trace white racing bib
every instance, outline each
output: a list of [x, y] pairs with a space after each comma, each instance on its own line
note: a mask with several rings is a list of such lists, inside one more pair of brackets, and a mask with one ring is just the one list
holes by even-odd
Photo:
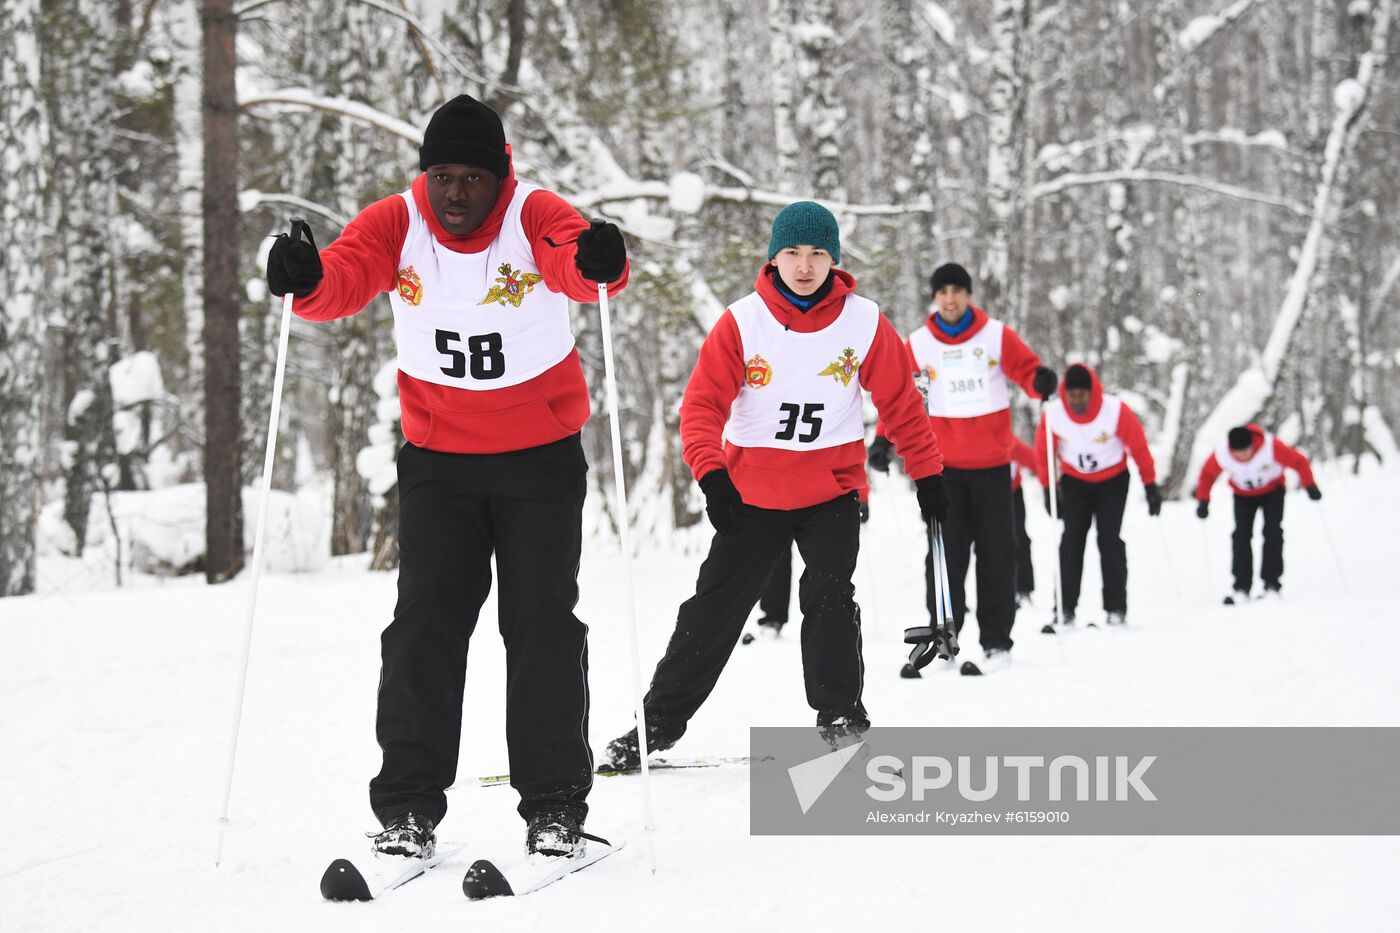
[[1277, 461], [1274, 455], [1274, 436], [1265, 432], [1261, 447], [1246, 461], [1238, 461], [1229, 449], [1228, 441], [1222, 442], [1215, 451], [1216, 461], [1228, 475], [1235, 487], [1244, 490], [1252, 490], [1264, 488], [1277, 480], [1284, 472], [1284, 468]]
[[824, 329], [810, 334], [787, 330], [776, 320], [756, 291], [730, 307], [739, 329], [745, 368], [745, 382], [732, 405], [724, 439], [739, 446], [807, 450], [829, 448], [864, 438], [859, 367], [871, 348], [881, 316], [875, 303], [853, 294], [847, 296], [840, 315]]
[[916, 363], [928, 377], [928, 414], [948, 418], [971, 418], [1009, 408], [1009, 393], [1005, 375], [1000, 365], [1004, 325], [1000, 321], [988, 320], [981, 330], [966, 341], [958, 344], [944, 344], [931, 333], [927, 324], [910, 334], [909, 341]]
[[401, 251], [396, 289], [389, 295], [394, 314], [399, 369], [418, 380], [469, 390], [490, 390], [524, 383], [562, 361], [574, 348], [566, 295], [550, 291], [543, 283], [520, 219], [523, 205], [535, 186], [518, 183], [496, 239], [482, 253], [456, 253], [439, 243], [418, 209], [411, 191], [400, 194], [408, 208], [409, 226]]
[[1081, 424], [1071, 419], [1063, 399], [1057, 398], [1047, 406], [1047, 425], [1058, 440], [1058, 455], [1061, 461], [1081, 473], [1095, 473], [1122, 463], [1126, 455], [1125, 447], [1116, 432], [1122, 405], [1117, 397], [1106, 394], [1102, 396], [1101, 409], [1093, 420]]

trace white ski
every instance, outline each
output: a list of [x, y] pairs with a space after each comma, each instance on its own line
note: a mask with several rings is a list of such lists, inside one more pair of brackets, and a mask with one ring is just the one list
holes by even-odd
[[445, 862], [463, 849], [463, 844], [440, 845], [429, 859], [367, 856], [357, 865], [348, 859], [336, 859], [328, 866], [320, 881], [320, 891], [325, 899], [335, 901], [367, 901], [376, 899], [412, 881]]
[[530, 855], [517, 862], [503, 866], [486, 859], [476, 861], [468, 870], [463, 880], [463, 890], [468, 899], [477, 900], [498, 896], [519, 896], [529, 894], [557, 881], [570, 874], [581, 870], [612, 854], [624, 846], [625, 842], [611, 844], [595, 838], [584, 842], [577, 854], [566, 856]]

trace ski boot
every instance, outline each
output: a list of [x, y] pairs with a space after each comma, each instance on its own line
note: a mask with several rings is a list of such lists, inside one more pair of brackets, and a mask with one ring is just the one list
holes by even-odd
[[380, 833], [373, 835], [372, 849], [377, 856], [386, 856], [425, 859], [434, 856], [436, 841], [433, 821], [419, 814], [407, 813], [392, 818]]
[[[606, 747], [603, 764], [598, 768], [598, 772], [613, 771], [631, 771], [641, 768], [641, 759], [638, 730], [634, 727], [627, 733], [611, 741]], [[648, 719], [647, 726], [648, 753], [654, 753], [670, 749], [685, 732], [686, 725]]]

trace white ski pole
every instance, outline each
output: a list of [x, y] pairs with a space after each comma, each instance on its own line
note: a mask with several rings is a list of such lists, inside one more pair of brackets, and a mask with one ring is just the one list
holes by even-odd
[[[252, 560], [247, 616], [241, 648], [235, 707], [227, 758], [222, 811], [220, 816], [215, 858], [215, 868], [221, 864], [226, 831], [229, 825], [229, 812], [246, 686], [252, 636], [256, 612], [271, 483], [276, 447], [293, 300], [293, 294], [289, 291], [283, 298], [273, 389]], [[296, 242], [305, 234], [309, 240], [309, 228], [302, 218], [291, 218], [291, 237]]]
[[609, 414], [615, 495], [618, 506], [618, 522], [623, 569], [623, 578], [639, 750], [640, 754], [646, 837], [651, 871], [655, 874], [656, 866], [654, 836], [655, 826], [648, 760], [648, 748], [631, 559], [630, 524], [624, 475], [620, 423], [620, 407], [618, 399], [611, 327], [609, 300], [606, 283], [599, 283], [598, 291], [605, 370], [605, 383]]
[[[1040, 404], [1041, 419], [1045, 426], [1047, 453], [1047, 467], [1048, 489], [1051, 508], [1052, 525], [1059, 531], [1059, 536], [1063, 538], [1063, 529], [1059, 529], [1058, 495], [1054, 437], [1045, 408], [1045, 404], [1043, 400]], [[1055, 604], [1051, 624], [1059, 624], [1063, 611], [1063, 589], [1059, 542], [1056, 541], [1054, 551], [1054, 594]]]
[[1339, 577], [1344, 589], [1349, 588], [1342, 561], [1323, 511], [1319, 507], [1318, 513], [1330, 551], [1338, 572]]

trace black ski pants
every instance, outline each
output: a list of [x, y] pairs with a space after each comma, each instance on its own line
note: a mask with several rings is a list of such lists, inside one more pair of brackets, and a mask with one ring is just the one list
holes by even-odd
[[1061, 478], [1059, 508], [1064, 525], [1060, 547], [1064, 612], [1074, 613], [1079, 600], [1086, 542], [1091, 523], [1096, 528], [1102, 578], [1102, 600], [1104, 611], [1126, 613], [1127, 560], [1125, 546], [1120, 534], [1130, 479], [1128, 471], [1101, 482], [1090, 482], [1067, 476]]
[[1232, 536], [1234, 589], [1249, 592], [1253, 579], [1253, 554], [1252, 543], [1256, 513], [1263, 512], [1263, 546], [1259, 577], [1267, 588], [1279, 588], [1284, 567], [1283, 558], [1283, 534], [1282, 523], [1286, 489], [1280, 488], [1261, 496], [1234, 496], [1235, 529]]
[[713, 690], [774, 567], [795, 541], [806, 567], [798, 583], [801, 613], [801, 646], [807, 702], [820, 714], [866, 719], [861, 699], [864, 673], [859, 612], [852, 583], [859, 547], [859, 504], [854, 491], [823, 504], [794, 510], [771, 510], [742, 505], [741, 529], [736, 535], [714, 535], [709, 553], [700, 568], [695, 595], [680, 605], [675, 631], [654, 673], [644, 705], [649, 720], [663, 721], [684, 728]]
[[[949, 518], [943, 525], [949, 584], [956, 630], [961, 632], [966, 612], [965, 582], [974, 549], [977, 557], [976, 585], [979, 638], [984, 650], [1012, 648], [1011, 632], [1016, 614], [1013, 515], [1009, 465], [980, 469], [944, 468], [945, 485], [951, 504]], [[925, 557], [926, 585], [926, 602], [932, 625], [937, 618], [932, 549]]]
[[492, 583], [491, 555], [498, 571], [498, 626], [506, 648], [506, 724], [511, 782], [520, 795], [519, 813], [527, 819], [539, 810], [561, 808], [586, 816], [593, 765], [588, 739], [587, 627], [574, 615], [587, 465], [578, 435], [539, 447], [491, 455], [450, 454], [404, 445], [398, 457], [401, 562], [394, 619], [381, 636], [382, 662], [376, 729], [383, 756], [382, 770], [370, 783], [370, 804], [382, 824], [407, 811], [440, 822], [446, 811], [445, 793], [457, 773], [468, 642]]
[[1016, 578], [1016, 593], [1021, 594], [1033, 593], [1035, 587], [1034, 571], [1031, 556], [1031, 543], [1025, 527], [1026, 511], [1023, 486], [1012, 491], [1015, 572]]
[[770, 578], [761, 595], [759, 606], [764, 617], [771, 621], [781, 624], [785, 624], [789, 616], [792, 569], [792, 547], [790, 543], [781, 553], [773, 567]]

